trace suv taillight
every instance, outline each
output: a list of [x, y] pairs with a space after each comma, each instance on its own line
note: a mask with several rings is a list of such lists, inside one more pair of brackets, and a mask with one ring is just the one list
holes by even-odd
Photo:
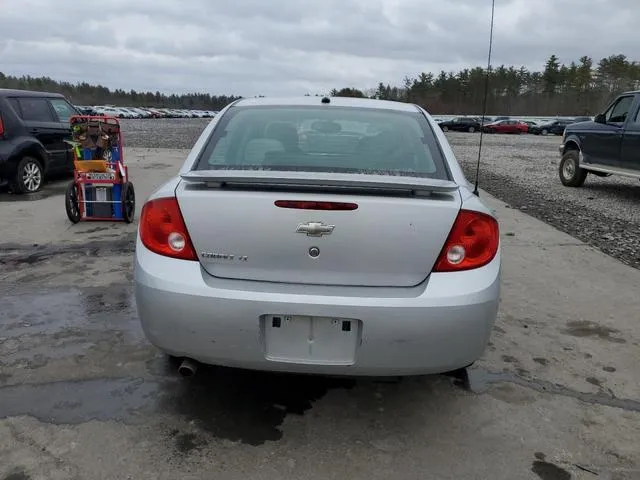
[[140, 234], [141, 240], [145, 247], [157, 254], [178, 259], [197, 261], [197, 257], [185, 224], [176, 197], [169, 197], [150, 200], [143, 206], [140, 219]]
[[1, 115], [0, 118], [0, 136], [3, 136], [5, 132], [4, 125]]
[[491, 262], [497, 253], [499, 242], [499, 228], [497, 220], [491, 216], [483, 213], [466, 210], [461, 210], [458, 214], [444, 247], [434, 267], [433, 272], [450, 272], [468, 270], [481, 267]]

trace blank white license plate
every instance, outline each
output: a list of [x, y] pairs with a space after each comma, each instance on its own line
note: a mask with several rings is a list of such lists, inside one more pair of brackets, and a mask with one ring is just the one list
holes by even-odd
[[350, 365], [354, 363], [361, 335], [361, 321], [350, 319], [304, 316], [274, 315], [263, 316], [263, 321], [265, 344], [265, 358], [269, 360], [292, 363], [332, 365]]
[[115, 174], [111, 173], [99, 173], [93, 172], [95, 173], [91, 173], [87, 174], [87, 179], [92, 180], [114, 180], [115, 178]]

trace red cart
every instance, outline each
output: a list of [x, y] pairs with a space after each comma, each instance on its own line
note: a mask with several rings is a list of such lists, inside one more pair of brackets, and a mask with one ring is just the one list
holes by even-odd
[[133, 185], [129, 180], [128, 169], [124, 163], [123, 146], [120, 124], [117, 118], [100, 116], [77, 115], [70, 118], [72, 138], [68, 143], [72, 145], [74, 154], [74, 178], [68, 187], [65, 197], [66, 213], [73, 224], [82, 221], [121, 221], [132, 223], [135, 212], [135, 193]]

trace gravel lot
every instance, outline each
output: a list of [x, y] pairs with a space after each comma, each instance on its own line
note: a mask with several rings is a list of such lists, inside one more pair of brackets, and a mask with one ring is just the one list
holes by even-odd
[[[481, 188], [516, 208], [520, 209], [636, 268], [640, 267], [640, 212], [637, 206], [640, 196], [640, 186], [636, 180], [619, 177], [602, 178], [590, 175], [583, 188], [573, 189], [562, 186], [557, 175], [559, 137], [492, 135], [485, 135], [484, 140], [480, 184]], [[165, 148], [190, 148], [211, 119], [164, 119], [160, 120], [123, 120], [126, 145], [132, 147]], [[449, 132], [447, 136], [469, 179], [474, 179], [479, 139], [479, 134]]]
[[124, 131], [123, 136], [125, 147], [164, 148], [180, 149], [192, 147], [205, 127], [212, 119], [153, 119], [131, 120], [124, 119], [120, 121]]

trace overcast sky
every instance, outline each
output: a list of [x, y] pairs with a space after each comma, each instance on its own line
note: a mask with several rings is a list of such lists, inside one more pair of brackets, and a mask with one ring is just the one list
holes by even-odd
[[[258, 95], [296, 95], [320, 93], [347, 86], [365, 89], [376, 86], [379, 81], [399, 85], [405, 75], [413, 76], [424, 71], [454, 70], [486, 64], [491, 0], [109, 0], [103, 3], [90, 0], [0, 0], [0, 72], [16, 75], [46, 75], [59, 80], [101, 83], [107, 87], [180, 93], [192, 91], [249, 96]], [[566, 64], [585, 54], [597, 59], [620, 52], [640, 61], [640, 0], [496, 0], [493, 64], [522, 65], [540, 70], [549, 54], [556, 53]]]

